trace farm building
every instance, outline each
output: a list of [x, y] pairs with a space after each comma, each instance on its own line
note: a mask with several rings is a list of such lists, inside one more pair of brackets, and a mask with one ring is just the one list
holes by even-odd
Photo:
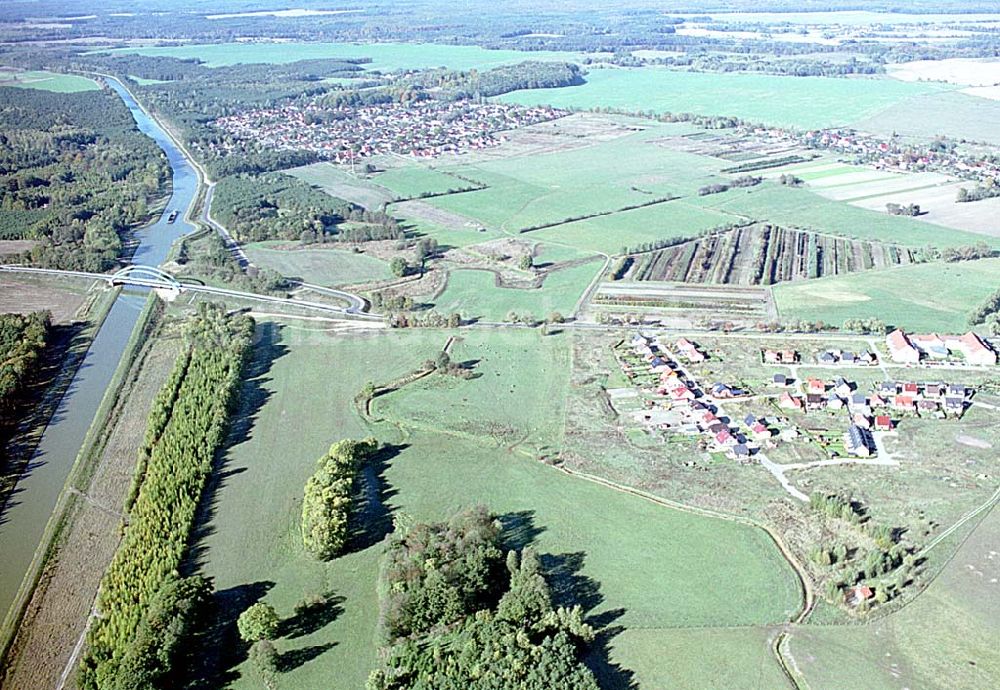
[[945, 343], [949, 350], [960, 352], [968, 363], [978, 365], [997, 365], [997, 353], [974, 333], [969, 332], [961, 336], [945, 336]]
[[906, 334], [901, 330], [897, 329], [886, 336], [886, 344], [891, 358], [895, 361], [900, 363], [913, 364], [919, 363], [920, 357], [920, 352], [913, 345]]

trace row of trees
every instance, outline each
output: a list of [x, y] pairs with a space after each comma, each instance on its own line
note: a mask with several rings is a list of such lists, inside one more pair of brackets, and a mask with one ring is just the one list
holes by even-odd
[[247, 315], [227, 315], [222, 305], [202, 303], [185, 330], [189, 355], [178, 361], [171, 379], [153, 404], [150, 427], [157, 431], [146, 438], [148, 459], [120, 546], [102, 580], [97, 606], [99, 613], [87, 636], [87, 649], [80, 666], [78, 685], [86, 690], [122, 687], [137, 673], [129, 658], [147, 659], [149, 655], [134, 653], [139, 627], [151, 616], [151, 604], [177, 569], [183, 557], [205, 481], [210, 473], [215, 451], [223, 441], [227, 420], [240, 380], [240, 374], [251, 344], [254, 322]]
[[50, 316], [48, 312], [34, 312], [26, 315], [16, 314], [0, 314], [0, 412], [7, 419], [20, 395], [45, 347], [50, 327]]
[[36, 246], [12, 260], [55, 268], [101, 271], [113, 266], [123, 249], [122, 236], [130, 229], [148, 220], [157, 201], [163, 197], [171, 178], [166, 157], [154, 141], [139, 132], [125, 105], [114, 94], [104, 90], [66, 94], [30, 89], [0, 88], [0, 239], [37, 239]]
[[732, 188], [741, 188], [755, 186], [761, 183], [762, 178], [753, 176], [746, 175], [734, 179], [727, 183], [715, 183], [698, 188], [698, 195], [703, 196], [725, 192]]
[[327, 560], [339, 554], [346, 545], [349, 534], [349, 521], [353, 505], [352, 495], [359, 467], [378, 450], [378, 442], [371, 437], [363, 441], [344, 440], [332, 445], [327, 454], [318, 461], [316, 472], [310, 477], [305, 486], [302, 509], [301, 528], [304, 546], [310, 555], [320, 560]]
[[462, 512], [444, 522], [398, 527], [388, 541], [379, 576], [380, 627], [387, 644], [384, 665], [370, 674], [367, 690], [400, 690], [419, 687], [452, 688], [536, 688], [550, 690], [597, 690], [596, 680], [579, 658], [585, 646], [594, 639], [594, 630], [583, 621], [580, 607], [556, 608], [537, 553], [530, 549], [504, 552], [502, 527], [483, 507]]
[[959, 203], [964, 203], [977, 201], [1000, 196], [1000, 185], [999, 184], [978, 185], [971, 189], [963, 187], [958, 190], [956, 200]]

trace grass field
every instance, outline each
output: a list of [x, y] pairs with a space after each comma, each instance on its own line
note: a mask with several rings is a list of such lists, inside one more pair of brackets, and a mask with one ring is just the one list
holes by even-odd
[[540, 319], [546, 318], [551, 312], [556, 311], [566, 317], [570, 316], [576, 303], [603, 264], [597, 261], [588, 263], [556, 271], [550, 274], [539, 289], [496, 287], [494, 274], [490, 271], [461, 269], [450, 272], [446, 289], [434, 302], [436, 309], [443, 313], [457, 312], [468, 318], [477, 318], [488, 321], [504, 321], [511, 310], [521, 315], [528, 314]]
[[454, 69], [485, 69], [528, 60], [553, 60], [570, 61], [581, 58], [578, 54], [540, 51], [489, 50], [475, 46], [392, 43], [357, 44], [353, 43], [233, 43], [203, 44], [163, 47], [131, 47], [98, 52], [124, 53], [182, 58], [198, 58], [211, 67], [216, 67], [244, 63], [271, 63], [280, 64], [303, 60], [331, 58], [371, 58], [373, 62], [363, 65], [365, 69], [388, 71], [403, 69], [431, 68], [444, 66]]
[[[812, 687], [863, 687], [875, 690], [903, 688], [960, 688], [969, 690], [994, 686], [1000, 673], [1000, 652], [994, 642], [1000, 634], [1000, 599], [997, 595], [1000, 561], [995, 550], [1000, 528], [1000, 514], [995, 507], [964, 543], [939, 577], [909, 606], [885, 619], [867, 626], [808, 626], [796, 631], [790, 639], [789, 648], [798, 668]], [[850, 655], [850, 663], [845, 663], [845, 655]]]
[[374, 257], [363, 254], [327, 248], [317, 249], [274, 249], [273, 245], [288, 244], [279, 242], [262, 242], [248, 245], [245, 248], [250, 259], [259, 266], [274, 270], [286, 277], [298, 278], [306, 282], [324, 286], [334, 286], [388, 279], [392, 276], [387, 263]]
[[98, 90], [100, 87], [95, 81], [81, 76], [43, 71], [0, 71], [0, 86], [10, 86], [20, 88], [29, 88], [62, 93], [72, 93], [84, 91]]
[[[762, 531], [675, 511], [565, 475], [489, 438], [477, 441], [455, 433], [474, 425], [532, 423], [537, 431], [518, 448], [534, 452], [535, 439], [550, 438], [566, 411], [528, 390], [538, 381], [565, 387], [568, 337], [525, 332], [463, 334], [454, 351], [455, 359], [479, 359], [476, 379], [425, 383], [436, 392], [427, 410], [427, 388], [376, 398], [375, 415], [387, 414], [394, 423], [380, 424], [375, 431], [384, 440], [401, 444], [382, 472], [383, 493], [391, 509], [422, 519], [439, 519], [455, 508], [483, 501], [518, 529], [523, 542], [534, 542], [557, 577], [559, 596], [583, 603], [589, 613], [642, 636], [621, 635], [612, 639], [612, 663], [625, 663], [644, 687], [657, 687], [657, 679], [678, 672], [651, 649], [650, 639], [679, 640], [678, 626], [761, 625], [785, 621], [800, 604], [793, 573]], [[195, 551], [204, 573], [213, 577], [223, 605], [244, 607], [261, 595], [285, 617], [304, 595], [327, 591], [339, 598], [339, 615], [302, 635], [278, 640], [277, 647], [297, 663], [279, 679], [282, 688], [360, 687], [375, 662], [376, 574], [379, 546], [368, 546], [323, 565], [304, 556], [297, 529], [302, 485], [330, 441], [369, 434], [350, 401], [366, 380], [388, 381], [417, 366], [444, 344], [444, 334], [421, 332], [338, 338], [290, 327], [279, 333], [264, 331], [232, 436], [205, 535]], [[739, 678], [756, 680], [771, 661], [763, 643], [737, 633], [730, 644], [741, 649]], [[683, 641], [690, 663], [681, 667], [689, 682], [704, 672], [695, 661], [699, 636]], [[257, 687], [250, 675], [232, 683], [239, 688]], [[330, 362], [351, 362], [329, 377]]]
[[402, 198], [413, 198], [428, 194], [442, 194], [450, 191], [468, 188], [475, 185], [439, 171], [417, 165], [391, 169], [377, 175], [374, 180], [376, 184], [389, 189]]
[[1000, 259], [985, 259], [969, 262], [919, 264], [852, 275], [819, 279], [815, 281], [777, 285], [774, 289], [774, 296], [782, 319], [820, 320], [838, 326], [847, 318], [881, 318], [887, 323], [911, 329], [950, 332], [962, 332], [968, 328], [967, 319], [970, 310], [996, 289], [996, 278], [1000, 273]]
[[591, 70], [583, 86], [520, 91], [500, 97], [505, 101], [527, 104], [543, 104], [571, 108], [612, 107], [630, 111], [685, 112], [707, 115], [729, 115], [772, 125], [814, 128], [841, 126], [879, 115], [882, 111], [913, 97], [955, 88], [931, 83], [906, 83], [890, 79], [846, 79], [819, 77], [797, 77], [749, 74], [726, 74], [673, 71], [657, 68]]

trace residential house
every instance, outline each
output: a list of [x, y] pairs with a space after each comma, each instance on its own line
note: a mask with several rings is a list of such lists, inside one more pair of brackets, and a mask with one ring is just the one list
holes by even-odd
[[855, 413], [852, 418], [853, 423], [860, 428], [866, 430], [870, 430], [872, 426], [871, 418], [865, 414], [859, 413]]
[[778, 373], [773, 375], [772, 380], [773, 385], [783, 387], [788, 385], [788, 379], [786, 375]]
[[890, 333], [886, 338], [886, 344], [891, 358], [896, 362], [908, 364], [917, 364], [920, 360], [920, 353], [912, 344], [906, 334], [901, 330], [897, 329]]
[[903, 395], [897, 395], [893, 400], [892, 405], [893, 409], [905, 412], [912, 412], [915, 408], [915, 402], [912, 397]]
[[874, 597], [874, 591], [866, 585], [857, 585], [848, 589], [845, 594], [845, 600], [848, 605], [853, 606], [857, 606], [864, 602]]
[[811, 394], [821, 394], [825, 392], [826, 388], [825, 384], [821, 379], [811, 378], [807, 382], [807, 392]]
[[826, 406], [830, 409], [842, 409], [844, 405], [843, 399], [834, 392], [830, 392], [826, 398]]
[[787, 392], [783, 392], [779, 398], [779, 406], [783, 409], [789, 409], [800, 410], [802, 407], [802, 402], [801, 398], [794, 396]]
[[891, 418], [887, 415], [880, 415], [875, 417], [874, 422], [874, 429], [877, 431], [890, 431], [893, 426]]
[[868, 408], [868, 399], [866, 395], [859, 391], [854, 391], [848, 398], [849, 404], [852, 409], [860, 410], [860, 408]]
[[841, 363], [850, 365], [856, 363], [857, 357], [854, 352], [848, 351], [844, 351], [841, 355]]
[[879, 396], [886, 397], [896, 395], [899, 391], [899, 384], [894, 381], [884, 381], [879, 384], [878, 389]]
[[819, 394], [806, 394], [806, 405], [807, 409], [822, 409], [826, 403], [824, 396]]
[[821, 364], [832, 364], [836, 363], [837, 359], [836, 355], [831, 351], [827, 350], [827, 351], [822, 352], [817, 355], [817, 361]]
[[939, 404], [938, 401], [929, 399], [921, 399], [917, 401], [917, 408], [920, 413], [930, 413], [937, 412], [939, 408]]
[[901, 387], [901, 393], [907, 396], [914, 397], [919, 393], [919, 388], [917, 384], [913, 382], [904, 382]]
[[762, 423], [758, 421], [749, 428], [754, 438], [758, 440], [762, 440], [770, 438], [772, 434], [771, 430]]
[[867, 457], [871, 455], [871, 450], [867, 432], [859, 426], [851, 424], [844, 436], [845, 448], [849, 454], [858, 457]]
[[945, 359], [949, 356], [949, 350], [944, 341], [935, 333], [929, 334], [915, 334], [909, 337], [913, 346], [932, 359], [940, 360]]
[[737, 459], [746, 459], [750, 457], [750, 450], [748, 446], [744, 443], [737, 443], [736, 445], [732, 446], [731, 451], [733, 456]]
[[734, 446], [738, 444], [737, 440], [728, 429], [717, 432], [715, 436], [715, 441], [721, 446]]
[[946, 412], [953, 414], [960, 414], [964, 412], [965, 404], [964, 397], [945, 397], [944, 405]]
[[842, 377], [838, 377], [834, 383], [834, 391], [842, 398], [849, 399], [853, 391], [853, 386]]
[[966, 395], [966, 387], [961, 384], [947, 384], [946, 395], [948, 397], [959, 397], [964, 398]]
[[755, 415], [751, 414], [747, 414], [744, 418], [744, 424], [748, 427], [752, 427], [758, 421]]
[[676, 346], [682, 356], [692, 363], [697, 363], [704, 362], [706, 358], [704, 354], [700, 352], [695, 344], [685, 338], [681, 338], [676, 341]]
[[946, 388], [944, 384], [938, 383], [928, 383], [924, 385], [924, 398], [940, 398], [944, 396]]

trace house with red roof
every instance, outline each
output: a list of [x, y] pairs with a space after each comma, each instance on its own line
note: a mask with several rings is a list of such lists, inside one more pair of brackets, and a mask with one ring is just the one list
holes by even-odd
[[917, 364], [920, 360], [920, 353], [913, 345], [906, 334], [901, 329], [896, 329], [886, 336], [886, 344], [891, 358], [896, 362], [910, 364]]

